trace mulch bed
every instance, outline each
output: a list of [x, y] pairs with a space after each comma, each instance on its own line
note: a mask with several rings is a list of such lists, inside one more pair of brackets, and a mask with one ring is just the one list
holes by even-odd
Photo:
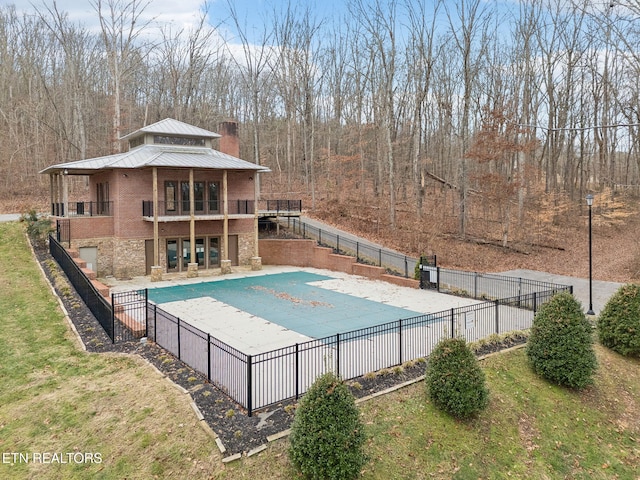
[[[89, 352], [118, 352], [138, 355], [147, 360], [172, 381], [188, 391], [208, 424], [217, 435], [225, 448], [224, 456], [248, 452], [268, 442], [266, 438], [290, 428], [296, 404], [294, 400], [282, 402], [254, 413], [250, 418], [245, 409], [236, 403], [214, 386], [202, 375], [153, 342], [128, 341], [114, 344], [73, 288], [64, 288], [58, 279], [63, 278], [68, 282], [65, 275], [45, 248], [34, 247], [35, 254], [49, 280], [60, 297], [79, 336]], [[347, 382], [356, 398], [361, 398], [417, 378], [424, 374], [425, 362], [418, 362], [405, 366], [388, 369], [375, 375], [367, 375]], [[508, 344], [486, 346], [477, 354], [482, 355], [525, 342], [525, 338], [509, 340]]]

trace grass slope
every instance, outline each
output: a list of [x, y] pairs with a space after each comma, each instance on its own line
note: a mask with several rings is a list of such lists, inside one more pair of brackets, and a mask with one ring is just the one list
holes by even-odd
[[[287, 440], [276, 441], [261, 454], [224, 466], [213, 441], [198, 425], [187, 399], [147, 365], [133, 356], [86, 353], [79, 350], [30, 253], [19, 224], [0, 224], [0, 387], [0, 453], [73, 452], [100, 452], [101, 464], [48, 464], [0, 462], [0, 479], [44, 478], [141, 479], [155, 478], [288, 479], [296, 477], [286, 456]], [[594, 385], [579, 393], [548, 384], [530, 372], [523, 349], [490, 357], [482, 362], [490, 392], [490, 405], [478, 418], [465, 422], [455, 421], [427, 403], [423, 382], [360, 405], [368, 437], [366, 452], [371, 459], [363, 471], [364, 479], [443, 479], [514, 478], [637, 479], [640, 468], [640, 360], [625, 358], [597, 346], [599, 366]]]
[[[0, 478], [94, 479], [209, 478], [223, 470], [215, 443], [198, 424], [187, 397], [174, 388], [153, 369], [136, 357], [112, 354], [89, 354], [79, 349], [49, 288], [44, 280], [27, 244], [21, 224], [0, 224], [0, 320], [0, 455]], [[69, 461], [68, 453], [100, 454], [101, 462], [57, 463], [53, 454], [61, 455], [64, 461]], [[51, 463], [33, 462], [33, 454], [49, 453]], [[13, 462], [13, 453], [23, 455], [23, 461]], [[76, 454], [78, 460], [89, 457]]]

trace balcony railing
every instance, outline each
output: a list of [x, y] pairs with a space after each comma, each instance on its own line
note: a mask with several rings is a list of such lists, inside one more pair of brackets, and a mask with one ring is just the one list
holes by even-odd
[[113, 216], [113, 202], [111, 201], [98, 202], [90, 201], [78, 201], [74, 202], [68, 202], [68, 212], [65, 212], [65, 203], [51, 203], [51, 215], [59, 217], [82, 217], [105, 216]]
[[[190, 215], [190, 206], [189, 202], [175, 201], [158, 201], [158, 216], [185, 216]], [[228, 200], [228, 214], [233, 215], [251, 215], [255, 213], [255, 204], [254, 200]], [[201, 202], [195, 201], [195, 216], [200, 216], [223, 215], [223, 203], [220, 201]], [[152, 217], [154, 214], [153, 201], [142, 201], [142, 213], [143, 217]]]
[[263, 200], [259, 202], [259, 210], [269, 212], [279, 213], [302, 212], [302, 200], [297, 200], [277, 199], [275, 200]]

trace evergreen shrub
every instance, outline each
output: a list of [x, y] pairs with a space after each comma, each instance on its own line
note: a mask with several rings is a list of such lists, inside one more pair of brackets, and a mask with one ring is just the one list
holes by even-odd
[[20, 221], [26, 224], [26, 231], [33, 244], [37, 246], [45, 246], [49, 235], [54, 231], [51, 221], [48, 217], [39, 215], [33, 208], [27, 212], [22, 214]]
[[622, 286], [609, 300], [600, 314], [597, 323], [600, 343], [622, 355], [629, 356], [640, 356], [640, 284], [628, 284]]
[[472, 416], [488, 406], [489, 396], [484, 373], [479, 366], [477, 359], [463, 338], [453, 338], [440, 341], [429, 357], [426, 370], [425, 383], [428, 396], [435, 406], [456, 418], [464, 419]]
[[333, 373], [327, 373], [317, 379], [302, 399], [296, 411], [290, 434], [289, 456], [295, 468], [307, 479], [348, 480], [358, 477], [366, 461], [366, 457], [363, 449], [366, 438], [359, 411], [355, 404], [355, 399], [345, 383]]
[[527, 345], [526, 353], [533, 370], [539, 375], [556, 384], [576, 389], [581, 389], [591, 384], [597, 367], [597, 361], [593, 345], [592, 327], [583, 313], [581, 304], [568, 291], [556, 295], [549, 301], [542, 305], [535, 317]]

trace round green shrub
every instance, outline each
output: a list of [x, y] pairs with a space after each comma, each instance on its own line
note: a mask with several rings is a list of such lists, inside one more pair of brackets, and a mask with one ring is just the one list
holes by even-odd
[[359, 475], [366, 460], [363, 448], [366, 436], [354, 398], [346, 385], [334, 373], [328, 373], [319, 377], [303, 397], [295, 414], [290, 436], [289, 456], [295, 468], [307, 479], [325, 479], [346, 480], [355, 478]]
[[484, 372], [480, 369], [478, 361], [463, 338], [452, 338], [440, 341], [429, 357], [426, 370], [425, 382], [428, 396], [436, 407], [446, 412], [456, 418], [466, 419], [487, 407], [489, 399], [489, 394], [486, 384]]
[[628, 284], [620, 287], [607, 303], [598, 318], [597, 324], [600, 343], [622, 355], [629, 356], [640, 356], [640, 284]]
[[593, 345], [592, 327], [584, 315], [581, 305], [572, 294], [564, 292], [554, 296], [551, 300], [544, 304], [536, 314], [528, 341], [526, 351], [527, 356], [534, 372], [551, 382], [574, 389], [581, 389], [592, 383], [597, 366], [597, 361]]

